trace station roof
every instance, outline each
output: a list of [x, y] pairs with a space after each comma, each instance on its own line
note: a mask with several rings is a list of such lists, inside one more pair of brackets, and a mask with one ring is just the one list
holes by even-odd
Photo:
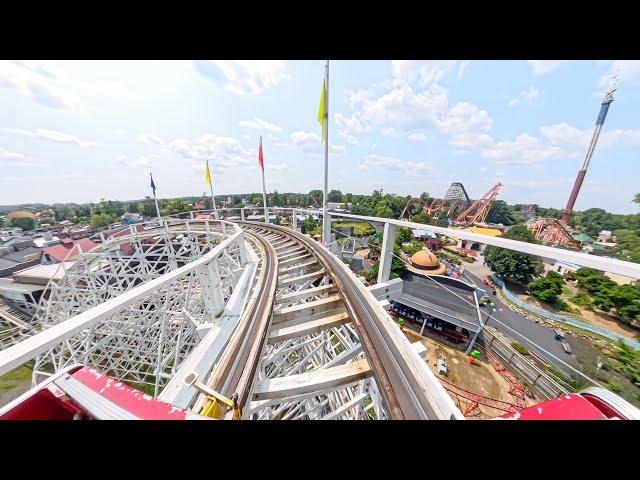
[[[401, 276], [403, 280], [403, 290], [398, 302], [422, 312], [474, 332], [479, 329], [478, 308], [474, 293], [475, 288], [462, 281], [442, 276], [432, 276], [428, 277], [405, 271]], [[468, 301], [471, 305], [461, 299]]]
[[487, 235], [493, 237], [499, 236], [503, 234], [500, 230], [493, 228], [488, 228], [473, 226], [468, 228], [468, 230], [474, 233], [478, 234]]
[[419, 229], [412, 229], [412, 235], [415, 237], [422, 237], [427, 236], [431, 238], [435, 238], [438, 236], [433, 232], [431, 232], [427, 230]]
[[[20, 271], [13, 274], [15, 280], [22, 283], [29, 283], [41, 285], [46, 285], [50, 279], [59, 280], [64, 276], [64, 271], [61, 264], [51, 264], [47, 265], [37, 265]], [[64, 268], [68, 269], [72, 266], [74, 262], [64, 262]]]
[[40, 285], [27, 283], [22, 283], [16, 282], [12, 279], [8, 278], [0, 278], [0, 292], [6, 292], [28, 294], [37, 291], [42, 291], [45, 287], [44, 285]]

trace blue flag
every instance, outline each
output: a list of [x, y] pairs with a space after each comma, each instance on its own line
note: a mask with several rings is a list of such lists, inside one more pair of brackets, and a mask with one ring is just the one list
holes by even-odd
[[153, 191], [153, 195], [155, 196], [156, 192], [156, 187], [153, 180], [152, 174], [150, 172], [151, 181], [150, 185]]

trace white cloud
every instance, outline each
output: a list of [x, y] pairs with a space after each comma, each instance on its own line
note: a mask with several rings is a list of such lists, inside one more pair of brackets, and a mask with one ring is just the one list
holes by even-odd
[[534, 75], [543, 75], [549, 73], [558, 68], [564, 64], [571, 62], [568, 60], [528, 60], [528, 62], [531, 66], [533, 70]]
[[284, 162], [276, 164], [273, 164], [266, 162], [266, 167], [268, 170], [279, 171], [283, 171], [288, 169], [288, 165]]
[[125, 166], [147, 167], [151, 167], [152, 163], [158, 158], [156, 155], [144, 155], [131, 159], [126, 155], [121, 155], [116, 158], [117, 162]]
[[512, 99], [508, 103], [509, 107], [515, 107], [521, 105], [527, 104], [529, 105], [534, 103], [536, 99], [541, 95], [539, 91], [535, 86], [530, 86], [527, 90], [521, 91], [518, 96]]
[[85, 147], [94, 147], [99, 145], [98, 143], [91, 141], [81, 141], [78, 137], [65, 133], [52, 130], [38, 129], [34, 131], [16, 128], [5, 128], [1, 131], [9, 133], [26, 136], [52, 142], [76, 144]]
[[229, 91], [239, 95], [257, 95], [266, 89], [277, 85], [284, 80], [291, 79], [290, 75], [286, 71], [286, 64], [282, 61], [261, 60], [255, 61], [246, 61], [217, 60], [213, 61], [195, 61], [195, 67], [198, 72], [212, 81]]
[[251, 166], [257, 163], [257, 149], [245, 149], [237, 139], [230, 137], [225, 137], [210, 133], [202, 136], [198, 142], [193, 142], [181, 138], [175, 139], [167, 144], [168, 150], [177, 153], [185, 159], [196, 163], [195, 168], [207, 159], [211, 168], [216, 167], [221, 171], [229, 167], [242, 167]]
[[458, 70], [456, 75], [456, 79], [460, 79], [463, 75], [465, 71], [471, 62], [472, 61], [467, 60], [460, 63], [459, 67], [458, 65]]
[[[585, 130], [581, 130], [563, 122], [555, 125], [540, 127], [541, 133], [554, 145], [572, 149], [576, 152], [585, 153], [593, 133], [593, 127]], [[613, 148], [619, 146], [640, 146], [640, 129], [631, 130], [619, 130], [603, 131], [600, 136], [597, 149]]]
[[409, 134], [407, 138], [410, 140], [423, 142], [427, 140], [427, 136], [423, 133], [416, 132]]
[[424, 175], [435, 170], [432, 165], [422, 162], [409, 162], [393, 157], [382, 156], [375, 154], [370, 154], [362, 160], [359, 166], [360, 170], [367, 170], [371, 167], [382, 167], [388, 170], [397, 172], [402, 171], [408, 175]]
[[[299, 150], [306, 153], [320, 153], [324, 152], [324, 147], [320, 136], [313, 132], [295, 131], [290, 136], [289, 142], [276, 144], [277, 146], [288, 149]], [[329, 144], [329, 150], [330, 154], [337, 155], [342, 155], [346, 153], [346, 147], [342, 145]]]
[[481, 173], [487, 173], [489, 169], [486, 167], [481, 167], [480, 170]]
[[435, 84], [417, 94], [407, 85], [396, 88], [377, 98], [373, 98], [369, 95], [360, 97], [354, 104], [358, 106], [358, 110], [349, 116], [339, 113], [335, 113], [335, 119], [338, 126], [345, 134], [370, 132], [375, 128], [380, 130], [383, 135], [394, 136], [407, 129], [436, 127], [438, 123], [438, 115], [444, 112], [447, 106], [447, 97], [446, 90], [442, 87]]
[[350, 135], [347, 131], [343, 130], [338, 130], [338, 136], [342, 138], [349, 143], [353, 145], [358, 145], [358, 141], [356, 137], [352, 135]]
[[43, 106], [55, 109], [78, 110], [80, 106], [78, 98], [72, 93], [53, 84], [56, 77], [51, 71], [48, 64], [29, 62], [0, 61], [0, 87], [12, 88], [22, 95]]
[[278, 133], [282, 131], [281, 127], [275, 124], [268, 122], [257, 117], [252, 120], [245, 120], [238, 122], [239, 126], [261, 130], [266, 130], [271, 132]]
[[440, 131], [451, 135], [450, 144], [458, 148], [477, 148], [489, 146], [493, 141], [492, 137], [487, 134], [491, 129], [493, 121], [487, 112], [474, 105], [467, 102], [459, 102], [453, 106], [441, 120], [439, 124]]
[[0, 147], [0, 161], [5, 162], [21, 162], [26, 161], [26, 157], [20, 153], [12, 152]]
[[155, 144], [162, 145], [165, 143], [159, 137], [153, 134], [149, 133], [144, 133], [146, 134], [142, 134], [138, 137], [138, 141], [142, 143], [149, 144]]
[[535, 164], [549, 160], [567, 157], [568, 153], [557, 146], [544, 143], [539, 139], [523, 133], [511, 141], [506, 141], [498, 142], [482, 151], [482, 155], [486, 158], [498, 164], [511, 165], [528, 165]]
[[[451, 60], [405, 60], [395, 61], [392, 61], [392, 72], [394, 84], [399, 86], [405, 84], [411, 84], [416, 83], [421, 87], [427, 87], [439, 81], [445, 74], [448, 71], [456, 65], [459, 61]], [[461, 69], [464, 71], [465, 66]]]
[[609, 87], [613, 79], [613, 75], [617, 74], [619, 78], [620, 83], [640, 84], [640, 61], [636, 60], [616, 60], [611, 63], [608, 73], [600, 78], [600, 86]]

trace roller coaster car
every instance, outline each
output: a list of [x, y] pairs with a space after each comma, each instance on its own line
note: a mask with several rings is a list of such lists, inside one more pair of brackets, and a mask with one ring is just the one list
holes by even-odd
[[0, 409], [0, 420], [172, 420], [201, 419], [205, 418], [156, 399], [140, 391], [128, 386], [93, 369], [76, 364], [62, 370]]
[[503, 415], [497, 419], [518, 420], [640, 420], [640, 410], [612, 392], [600, 387], [590, 387], [577, 394], [569, 394], [515, 412]]

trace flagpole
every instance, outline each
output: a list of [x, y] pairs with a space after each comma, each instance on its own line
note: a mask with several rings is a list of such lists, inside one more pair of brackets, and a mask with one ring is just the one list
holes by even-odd
[[325, 114], [324, 114], [326, 125], [325, 145], [324, 168], [324, 179], [323, 202], [323, 242], [326, 246], [329, 242], [331, 238], [326, 238], [327, 232], [327, 209], [328, 187], [328, 134], [329, 90], [329, 60], [327, 60], [325, 70]]
[[156, 195], [156, 191], [154, 182], [153, 181], [152, 174], [150, 171], [150, 175], [152, 184], [152, 188], [154, 199], [157, 215], [160, 222], [161, 222], [161, 217], [157, 199]]
[[159, 220], [161, 221], [161, 217], [159, 208], [157, 198], [155, 192], [154, 193], [154, 198], [157, 214]]
[[[269, 223], [269, 214], [268, 210], [267, 197], [265, 184], [264, 165], [263, 163], [261, 167], [262, 172], [262, 176], [263, 196], [264, 211], [265, 219], [265, 223]], [[262, 147], [262, 138], [260, 135], [260, 147]]]
[[[216, 207], [214, 193], [213, 195], [212, 181], [209, 182], [211, 196], [212, 200], [212, 205], [214, 213], [215, 219], [217, 220], [219, 219], [217, 209]], [[207, 171], [210, 172], [208, 164], [208, 159], [207, 162]]]

